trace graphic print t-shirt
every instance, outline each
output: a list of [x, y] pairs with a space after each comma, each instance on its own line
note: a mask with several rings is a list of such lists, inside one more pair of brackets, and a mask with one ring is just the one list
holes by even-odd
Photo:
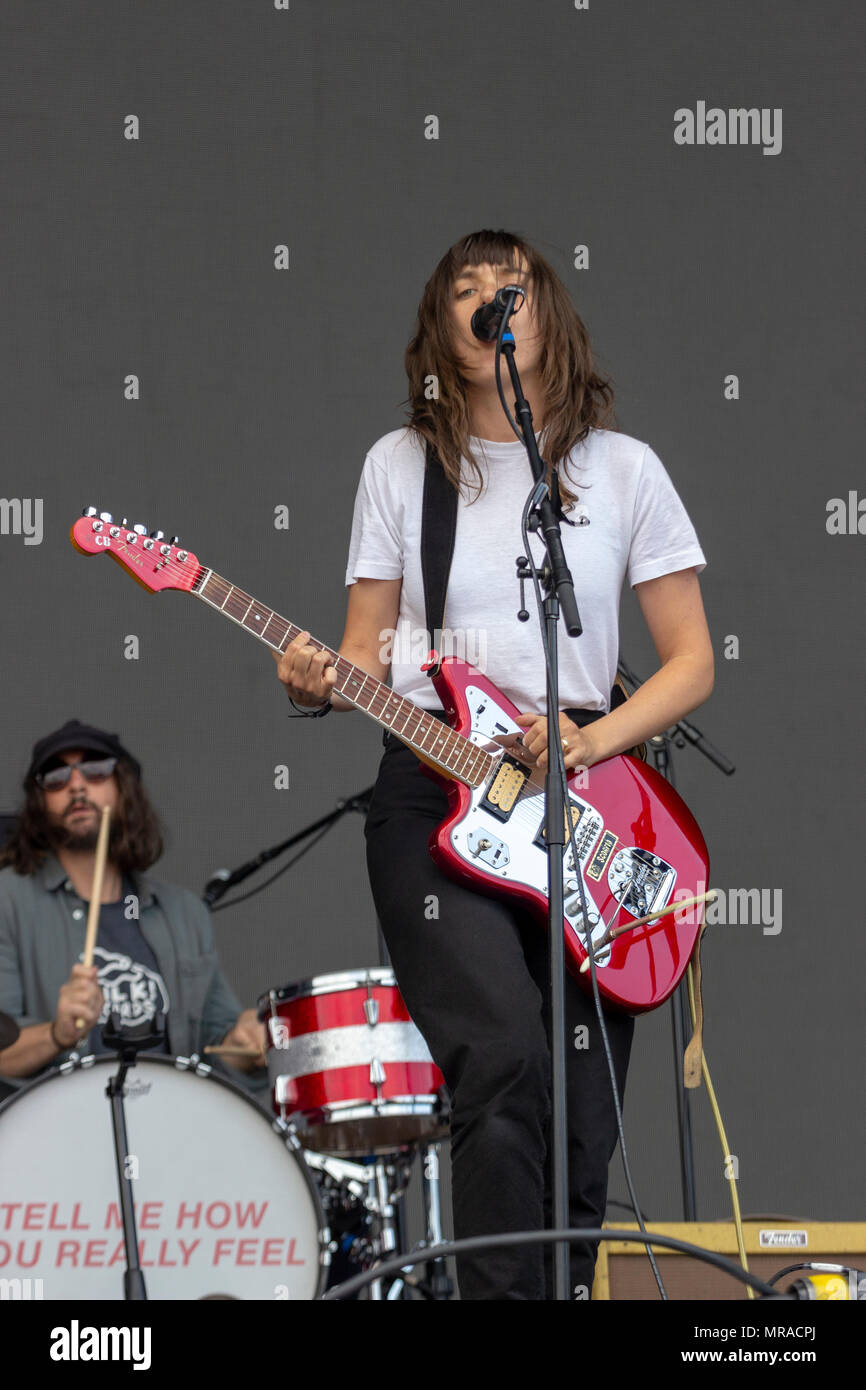
[[[125, 879], [121, 899], [101, 906], [97, 940], [94, 950], [94, 962], [105, 1001], [101, 1017], [89, 1035], [87, 1050], [98, 1055], [107, 1051], [102, 1039], [102, 1029], [112, 1012], [119, 1014], [123, 1025], [133, 1026], [145, 1022], [158, 1013], [167, 1015], [170, 1005], [168, 994], [156, 957], [143, 936], [138, 920], [126, 917], [126, 904], [134, 892], [134, 886]], [[168, 1052], [167, 1036], [162, 1050]]]

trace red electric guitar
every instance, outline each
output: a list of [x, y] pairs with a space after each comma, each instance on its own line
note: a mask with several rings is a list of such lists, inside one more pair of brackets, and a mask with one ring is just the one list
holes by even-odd
[[[619, 929], [703, 891], [708, 883], [708, 851], [697, 823], [679, 795], [655, 770], [631, 756], [619, 755], [569, 776], [569, 805], [580, 868], [576, 868], [570, 842], [564, 848], [564, 933], [568, 967], [587, 985], [590, 977], [578, 972], [586, 956], [586, 930], [575, 873], [582, 873], [600, 993], [608, 1002], [635, 1014], [658, 1006], [674, 991], [684, 974], [700, 930], [701, 908], [670, 913], [623, 932]], [[430, 853], [442, 870], [475, 890], [519, 897], [545, 923], [547, 911], [543, 776], [498, 741], [520, 731], [516, 708], [478, 669], [455, 657], [444, 658], [433, 682], [452, 728], [311, 637], [310, 645], [330, 652], [338, 674], [334, 690], [410, 747], [435, 779], [448, 787], [450, 812], [430, 838]], [[201, 564], [193, 554], [140, 526], [131, 528], [90, 507], [71, 529], [72, 542], [84, 555], [107, 553], [151, 593], [171, 588], [192, 593], [274, 650], [283, 651], [302, 630]]]

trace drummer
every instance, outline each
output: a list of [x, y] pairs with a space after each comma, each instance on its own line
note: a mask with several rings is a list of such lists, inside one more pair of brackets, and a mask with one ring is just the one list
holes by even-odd
[[[10, 840], [0, 851], [0, 1010], [15, 1017], [22, 1031], [15, 1042], [0, 1052], [0, 1081], [23, 1082], [66, 1058], [71, 1050], [98, 1055], [107, 1051], [100, 1032], [112, 1012], [126, 1025], [144, 1024], [156, 1015], [164, 1015], [165, 1040], [161, 1050], [174, 1055], [200, 1053], [209, 1045], [255, 1049], [250, 1055], [226, 1056], [225, 1062], [248, 1075], [247, 1084], [258, 1090], [265, 1086], [265, 1031], [253, 1008], [242, 1010], [218, 963], [208, 909], [190, 890], [150, 878], [144, 873], [163, 853], [160, 825], [143, 784], [140, 765], [114, 735], [74, 720], [36, 742], [24, 783], [25, 799]], [[110, 832], [93, 966], [81, 964], [102, 808], [111, 807]]]

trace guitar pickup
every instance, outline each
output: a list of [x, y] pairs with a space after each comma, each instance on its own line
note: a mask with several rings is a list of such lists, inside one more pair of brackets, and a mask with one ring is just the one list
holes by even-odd
[[[586, 808], [575, 800], [570, 799], [568, 804], [571, 814], [572, 826], [576, 834], [580, 822]], [[541, 849], [546, 851], [546, 817], [542, 817], [538, 830], [532, 842]], [[570, 844], [568, 829], [567, 812], [564, 808], [563, 827], [565, 839], [564, 853], [568, 851]], [[576, 836], [579, 845], [581, 840]]]
[[484, 809], [491, 815], [503, 822], [508, 820], [529, 778], [529, 772], [525, 767], [507, 754], [500, 762], [484, 797], [479, 804], [480, 809]]

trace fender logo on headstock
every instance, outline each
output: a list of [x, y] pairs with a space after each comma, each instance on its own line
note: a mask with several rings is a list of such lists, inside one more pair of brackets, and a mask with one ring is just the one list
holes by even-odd
[[132, 548], [122, 541], [118, 541], [113, 545], [110, 537], [106, 537], [104, 543], [122, 554], [136, 565], [141, 566], [144, 561], [144, 557], [141, 552]]

